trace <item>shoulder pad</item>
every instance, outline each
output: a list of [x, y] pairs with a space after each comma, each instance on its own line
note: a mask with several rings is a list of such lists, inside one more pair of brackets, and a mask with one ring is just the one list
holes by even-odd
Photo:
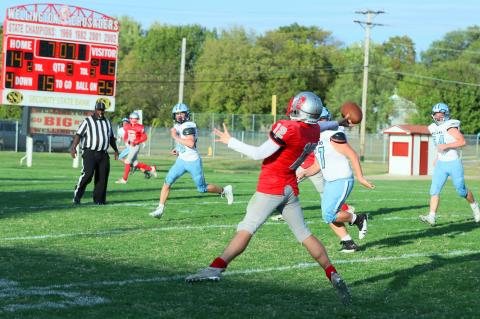
[[450, 128], [460, 128], [460, 124], [461, 122], [459, 120], [451, 119], [447, 121], [446, 121], [444, 125], [445, 125], [447, 130]]
[[194, 122], [188, 121], [186, 122], [185, 122], [182, 124], [183, 128], [196, 128], [196, 124]]
[[338, 131], [340, 132], [337, 132], [330, 137], [330, 141], [340, 144], [344, 144], [347, 143], [347, 139], [345, 134], [346, 133]]
[[196, 131], [196, 128], [194, 127], [185, 127], [182, 132], [182, 134], [186, 136], [187, 135], [195, 135]]

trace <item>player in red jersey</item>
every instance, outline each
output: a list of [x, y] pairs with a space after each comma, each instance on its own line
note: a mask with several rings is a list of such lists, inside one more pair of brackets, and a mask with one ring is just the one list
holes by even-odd
[[[318, 122], [323, 106], [321, 99], [312, 92], [301, 92], [293, 98], [290, 120], [282, 120], [275, 123], [272, 128], [268, 140], [258, 147], [249, 145], [231, 137], [225, 125], [223, 132], [215, 129], [214, 133], [219, 137], [218, 141], [226, 144], [231, 148], [254, 159], [264, 159], [259, 177], [257, 188], [248, 205], [246, 214], [242, 222], [237, 226], [237, 232], [221, 255], [214, 260], [209, 266], [192, 275], [186, 277], [186, 282], [191, 282], [211, 280], [216, 281], [220, 280], [228, 264], [245, 250], [254, 234], [274, 210], [280, 210], [297, 240], [303, 244], [312, 256], [325, 271], [326, 275], [331, 282], [344, 303], [348, 304], [352, 301], [349, 289], [332, 264], [323, 245], [311, 232], [306, 225], [298, 196], [299, 191], [295, 172], [298, 167], [313, 150], [319, 141], [320, 129]], [[329, 126], [338, 127], [338, 122], [327, 122]]]
[[[312, 183], [317, 191], [320, 195], [320, 200], [322, 200], [323, 193], [325, 180], [321, 171], [313, 175], [308, 177], [308, 178]], [[315, 163], [315, 156], [313, 151], [297, 169], [296, 172], [297, 175], [301, 174], [305, 171]], [[319, 121], [319, 124], [322, 125], [320, 122], [326, 122], [331, 120], [331, 115], [327, 108], [324, 107], [321, 114]], [[343, 203], [341, 209], [344, 211], [346, 211], [352, 214], [355, 212], [355, 207], [346, 203]], [[283, 214], [279, 214], [271, 217], [270, 219], [274, 221], [284, 221]], [[289, 106], [286, 116], [288, 116], [291, 111]], [[325, 129], [320, 130], [324, 131]]]
[[115, 182], [118, 184], [126, 184], [127, 182], [131, 167], [131, 163], [134, 168], [140, 169], [143, 171], [149, 171], [152, 175], [156, 177], [157, 175], [155, 166], [150, 166], [137, 160], [138, 154], [140, 150], [140, 144], [147, 140], [147, 136], [144, 130], [144, 126], [142, 124], [138, 123], [139, 117], [138, 113], [134, 112], [129, 115], [129, 123], [124, 124], [124, 137], [125, 143], [129, 148], [128, 154], [124, 160], [125, 167], [123, 177]]

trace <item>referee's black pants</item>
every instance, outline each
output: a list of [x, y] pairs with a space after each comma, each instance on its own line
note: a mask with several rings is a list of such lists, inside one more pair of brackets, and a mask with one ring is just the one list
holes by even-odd
[[80, 178], [75, 188], [73, 201], [79, 203], [84, 193], [87, 186], [91, 181], [94, 176], [94, 181], [93, 202], [99, 204], [106, 204], [106, 195], [110, 166], [109, 154], [105, 151], [95, 151], [87, 149], [83, 151], [83, 166]]

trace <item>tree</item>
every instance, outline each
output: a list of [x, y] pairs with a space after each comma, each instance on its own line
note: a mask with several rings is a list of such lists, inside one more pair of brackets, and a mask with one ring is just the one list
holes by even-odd
[[[191, 82], [195, 62], [202, 49], [206, 38], [214, 34], [199, 25], [173, 26], [154, 24], [135, 44], [133, 48], [126, 56], [122, 62], [122, 67], [119, 71], [118, 92], [117, 98], [119, 114], [127, 114], [133, 110], [140, 108], [144, 110], [144, 115], [147, 124], [154, 118], [159, 118], [170, 124], [170, 109], [178, 100], [179, 73], [181, 54], [181, 42], [184, 36], [187, 40], [186, 69], [187, 76], [186, 80]], [[191, 93], [192, 88], [186, 84], [185, 89], [186, 103]]]
[[469, 48], [471, 44], [480, 39], [480, 26], [472, 26], [464, 30], [458, 30], [447, 33], [442, 40], [436, 41], [432, 43], [427, 51], [422, 54], [422, 63], [429, 65], [444, 61], [449, 61], [457, 59], [463, 52]]
[[400, 71], [410, 66], [415, 64], [416, 57], [416, 53], [414, 45], [412, 39], [407, 36], [400, 37], [396, 36], [388, 39], [379, 49], [381, 51], [390, 59], [388, 66], [392, 69], [396, 71]]
[[336, 48], [329, 32], [321, 30], [316, 27], [303, 27], [296, 24], [270, 31], [263, 36], [257, 37], [253, 34], [248, 34], [243, 28], [235, 28], [222, 32], [217, 39], [210, 39], [206, 42], [204, 51], [196, 66], [196, 81], [194, 97], [194, 103], [198, 105], [200, 109], [216, 112], [243, 114], [260, 114], [270, 113], [272, 94], [277, 95], [278, 113], [282, 113], [286, 107], [290, 98], [300, 91], [313, 91], [324, 98], [329, 84], [334, 80], [335, 76], [330, 60], [334, 57]]
[[142, 30], [140, 24], [131, 18], [126, 16], [124, 16], [119, 18], [120, 31], [119, 34], [119, 51], [118, 58], [121, 62], [135, 46], [138, 41], [142, 38], [144, 32]]
[[464, 133], [471, 134], [478, 133], [480, 126], [480, 86], [476, 85], [480, 82], [480, 67], [458, 59], [453, 61], [446, 61], [429, 67], [421, 66], [417, 66], [415, 74], [422, 77], [406, 77], [400, 84], [399, 89], [401, 95], [416, 103], [419, 112], [415, 122], [419, 124], [427, 124], [431, 123], [431, 109], [433, 105], [439, 102], [443, 102], [450, 106], [451, 116], [463, 122], [461, 128]]

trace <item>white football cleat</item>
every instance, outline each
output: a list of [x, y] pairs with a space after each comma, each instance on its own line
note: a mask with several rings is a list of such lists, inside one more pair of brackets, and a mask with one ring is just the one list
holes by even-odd
[[223, 188], [222, 196], [225, 196], [227, 200], [227, 204], [230, 205], [234, 202], [233, 187], [230, 185], [228, 185]]
[[151, 212], [149, 215], [155, 218], [161, 218], [162, 214], [163, 216], [164, 208], [165, 206], [161, 204], [160, 204], [155, 211]]
[[429, 214], [427, 215], [420, 215], [419, 218], [422, 222], [429, 224], [432, 226], [435, 226], [436, 222], [434, 217], [430, 217], [432, 216]]
[[475, 203], [470, 204], [472, 210], [473, 216], [475, 222], [478, 223], [480, 222], [480, 210], [478, 202], [473, 202]]
[[120, 179], [119, 179], [114, 183], [119, 184], [127, 184], [127, 181], [122, 178]]
[[278, 214], [273, 216], [272, 217], [271, 215], [270, 220], [275, 221], [285, 221], [285, 220], [282, 214]]
[[219, 281], [223, 278], [222, 274], [225, 270], [225, 268], [208, 267], [198, 271], [198, 272], [185, 278], [186, 282], [192, 282], [211, 281]]
[[156, 178], [157, 176], [156, 165], [152, 165], [154, 166], [151, 166], [151, 170], [150, 171], [152, 175]]

